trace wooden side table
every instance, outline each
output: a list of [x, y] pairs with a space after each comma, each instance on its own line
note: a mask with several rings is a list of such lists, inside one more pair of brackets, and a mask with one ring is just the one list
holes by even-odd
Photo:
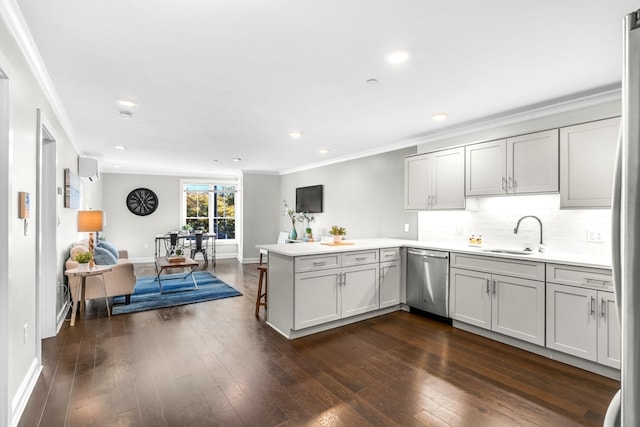
[[112, 271], [112, 266], [95, 266], [94, 268], [85, 270], [80, 270], [77, 268], [66, 270], [64, 273], [72, 277], [77, 277], [79, 281], [76, 292], [76, 297], [73, 303], [70, 325], [74, 327], [78, 303], [81, 302], [81, 312], [83, 311], [85, 295], [86, 278], [92, 276], [100, 276], [102, 281], [106, 305], [108, 315], [110, 318], [110, 311], [106, 288], [106, 283], [104, 277], [104, 273]]

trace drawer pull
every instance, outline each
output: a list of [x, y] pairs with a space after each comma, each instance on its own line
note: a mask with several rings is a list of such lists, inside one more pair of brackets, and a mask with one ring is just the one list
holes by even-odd
[[384, 255], [386, 259], [388, 257], [393, 257], [396, 255], [393, 253], [388, 253]]
[[600, 279], [589, 278], [585, 278], [584, 280], [586, 285], [600, 285], [605, 287], [610, 286], [611, 286], [611, 281], [604, 280]]
[[356, 257], [355, 260], [358, 261], [364, 261], [368, 258], [364, 257]]
[[327, 264], [326, 262], [313, 262], [313, 266], [316, 267], [323, 266]]

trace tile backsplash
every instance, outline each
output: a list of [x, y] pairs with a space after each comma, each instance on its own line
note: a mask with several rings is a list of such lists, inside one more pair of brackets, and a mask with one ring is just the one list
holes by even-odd
[[[421, 211], [418, 215], [419, 240], [458, 245], [466, 245], [471, 235], [482, 235], [485, 247], [494, 247], [523, 248], [527, 247], [536, 248], [539, 240], [540, 227], [535, 219], [528, 218], [522, 221], [517, 234], [513, 233], [518, 220], [525, 215], [536, 215], [543, 223], [543, 242], [548, 251], [598, 257], [610, 257], [611, 248], [611, 209], [560, 209], [560, 194], [541, 195], [471, 198], [467, 198], [467, 208], [463, 211]], [[596, 242], [587, 240], [590, 231], [592, 239], [598, 235], [602, 241]]]

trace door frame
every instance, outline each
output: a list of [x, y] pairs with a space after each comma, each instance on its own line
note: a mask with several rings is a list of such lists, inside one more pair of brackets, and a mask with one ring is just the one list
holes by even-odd
[[[11, 236], [10, 211], [12, 204], [8, 203], [0, 211], [0, 235], [7, 235], [6, 239], [0, 239], [0, 265], [6, 267], [0, 269], [0, 414], [4, 414], [0, 420], [0, 426], [9, 426], [11, 419], [11, 408], [9, 404], [8, 378], [9, 374], [9, 351], [7, 343], [9, 342], [9, 300], [10, 266], [9, 259]], [[11, 154], [12, 134], [10, 127], [10, 82], [7, 75], [0, 67], [0, 200], [10, 201], [10, 194], [12, 170]]]
[[58, 330], [57, 296], [58, 284], [58, 269], [56, 265], [57, 237], [56, 173], [56, 142], [40, 109], [37, 109], [37, 175], [36, 204], [37, 208], [36, 219], [36, 266], [37, 270], [36, 289], [37, 298], [36, 307], [36, 336], [39, 343], [36, 350], [38, 361], [42, 360], [42, 347], [40, 341], [44, 338], [55, 336]]

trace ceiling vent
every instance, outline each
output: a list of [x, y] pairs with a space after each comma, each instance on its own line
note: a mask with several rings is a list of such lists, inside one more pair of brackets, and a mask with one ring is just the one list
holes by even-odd
[[94, 181], [99, 178], [98, 163], [97, 159], [82, 157], [78, 157], [78, 173], [79, 177], [89, 178], [90, 181]]

